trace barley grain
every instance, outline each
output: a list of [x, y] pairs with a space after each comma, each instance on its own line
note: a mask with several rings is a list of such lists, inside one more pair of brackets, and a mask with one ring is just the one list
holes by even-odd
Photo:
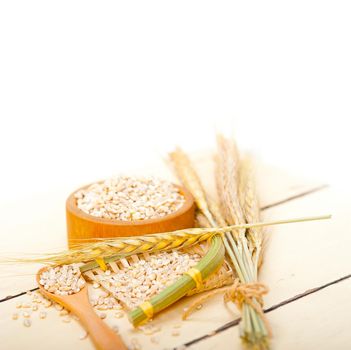
[[99, 274], [101, 280], [113, 294], [115, 298], [121, 301], [129, 308], [134, 308], [145, 300], [148, 300], [160, 292], [180, 277], [200, 260], [200, 255], [175, 251], [170, 253], [160, 253], [156, 255], [150, 255], [147, 260], [141, 259], [130, 262], [128, 266], [124, 269], [116, 272], [112, 272], [110, 276]]
[[60, 311], [59, 316], [67, 316], [69, 314], [68, 310], [64, 309], [65, 310]]
[[159, 344], [159, 339], [160, 338], [156, 337], [152, 336], [154, 337], [150, 337], [150, 341], [155, 344]]
[[88, 332], [84, 331], [83, 332], [79, 337], [80, 340], [83, 340], [87, 338], [88, 336]]
[[113, 331], [118, 334], [119, 332], [119, 327], [117, 325], [113, 325], [112, 328]]
[[68, 316], [67, 316], [63, 318], [62, 321], [62, 322], [66, 323], [70, 323], [71, 322], [71, 318]]
[[30, 327], [31, 325], [32, 324], [30, 319], [26, 318], [25, 320], [24, 318], [23, 325], [26, 327]]
[[105, 319], [107, 316], [107, 314], [105, 313], [100, 313], [99, 316], [101, 319]]
[[47, 317], [47, 313], [43, 311], [39, 313], [39, 318], [41, 319], [45, 319]]
[[141, 350], [142, 348], [137, 338], [132, 338], [131, 341], [131, 349], [134, 350]]
[[[51, 268], [47, 269], [40, 275], [40, 279], [39, 283], [44, 287], [44, 289], [51, 293], [64, 296], [73, 294], [78, 292], [85, 286], [85, 282], [81, 275], [80, 270], [77, 264], [73, 264], [69, 265], [64, 265]], [[59, 310], [63, 308], [57, 304], [54, 306]]]
[[178, 188], [169, 182], [153, 178], [139, 178], [133, 177], [121, 176], [106, 180], [102, 183], [95, 183], [86, 189], [78, 191], [75, 195], [79, 209], [90, 215], [107, 219], [127, 221], [137, 221], [162, 217], [178, 210], [185, 202], [184, 196], [180, 193]]
[[56, 303], [55, 305], [55, 309], [58, 311], [62, 311], [64, 309], [62, 305]]

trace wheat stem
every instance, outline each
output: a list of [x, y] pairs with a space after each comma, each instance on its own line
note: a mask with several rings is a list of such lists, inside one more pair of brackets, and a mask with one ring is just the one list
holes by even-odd
[[[245, 181], [239, 192], [239, 185], [242, 181], [239, 180], [240, 161], [238, 152], [234, 141], [226, 139], [219, 135], [217, 139], [218, 148], [217, 163], [218, 172], [216, 178], [217, 188], [225, 219], [230, 224], [244, 224], [248, 215], [257, 217], [258, 206], [253, 204], [253, 199], [252, 189], [247, 184], [248, 177], [245, 172]], [[243, 316], [241, 326], [241, 336], [245, 343], [252, 345], [254, 347], [260, 347], [268, 343], [267, 336], [268, 332], [263, 321], [258, 312], [258, 311], [252, 307], [259, 304], [253, 298], [252, 305], [246, 304], [243, 305]], [[238, 232], [231, 232], [236, 239], [236, 243], [232, 245], [235, 252], [236, 261], [232, 261], [234, 265], [239, 265], [242, 273], [241, 283], [247, 283], [254, 282], [257, 274], [253, 261], [252, 254], [250, 254], [249, 243], [245, 235], [245, 231], [241, 230]], [[262, 241], [262, 235], [255, 235], [251, 237], [252, 246], [251, 251], [258, 251]], [[247, 202], [244, 207], [243, 200], [238, 199], [243, 195]]]
[[[153, 252], [185, 248], [207, 240], [219, 233], [223, 234], [232, 230], [255, 227], [260, 227], [284, 224], [311, 221], [330, 219], [332, 215], [324, 215], [320, 216], [316, 216], [288, 219], [228, 226], [211, 228], [195, 228], [176, 231], [166, 233], [152, 234], [145, 236], [139, 236], [123, 238], [118, 237], [109, 239], [99, 239], [94, 243], [86, 243], [79, 245], [74, 249], [69, 250], [52, 254], [41, 254], [18, 258], [13, 257], [1, 258], [0, 263], [36, 263], [53, 264], [57, 265], [62, 264], [76, 263], [93, 260], [100, 257], [107, 259], [112, 256], [126, 256], [146, 252], [150, 253]], [[228, 239], [234, 239], [227, 235], [226, 246], [230, 249]], [[231, 243], [236, 244], [233, 240]]]

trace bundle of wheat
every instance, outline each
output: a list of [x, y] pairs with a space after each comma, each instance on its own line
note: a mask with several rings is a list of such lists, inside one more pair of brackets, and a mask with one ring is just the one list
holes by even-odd
[[[217, 141], [218, 145], [216, 183], [222, 211], [226, 223], [231, 224], [241, 224], [260, 220], [259, 206], [254, 184], [252, 170], [248, 159], [241, 161], [239, 155], [235, 142], [222, 136], [218, 136]], [[246, 230], [231, 231], [229, 234], [233, 238], [230, 242], [234, 253], [236, 264], [236, 271], [239, 279], [242, 284], [257, 283], [258, 264], [262, 251], [263, 231], [259, 228], [251, 228]], [[242, 311], [242, 321], [240, 327], [241, 338], [248, 344], [262, 348], [269, 347], [269, 342], [270, 330], [262, 311], [262, 294], [245, 301], [238, 306]], [[228, 298], [233, 297], [234, 301], [238, 294], [232, 293]], [[263, 293], [268, 292], [264, 288]]]

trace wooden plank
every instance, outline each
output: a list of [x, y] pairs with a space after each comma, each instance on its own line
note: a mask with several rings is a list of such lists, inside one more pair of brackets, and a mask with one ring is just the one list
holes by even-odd
[[[305, 350], [314, 349], [327, 350], [332, 349], [345, 350], [351, 348], [351, 335], [349, 331], [349, 326], [351, 323], [351, 301], [350, 297], [351, 289], [351, 278], [318, 292], [294, 302], [267, 314], [267, 316], [274, 330], [274, 335], [272, 344], [272, 348], [277, 349], [296, 349]], [[240, 348], [240, 342], [238, 338], [238, 327], [233, 327], [214, 336], [194, 344], [189, 349], [205, 350], [220, 349], [236, 349]]]
[[350, 218], [348, 206], [349, 198], [330, 189], [322, 191], [268, 210], [264, 212], [265, 219], [276, 219], [284, 217], [295, 217], [327, 213], [333, 213], [332, 220], [297, 224], [276, 226], [269, 229], [269, 237], [266, 245], [265, 260], [259, 275], [261, 280], [269, 286], [270, 292], [265, 299], [265, 306], [269, 307], [274, 304], [306, 290], [329, 282], [351, 273], [351, 262], [349, 253], [350, 233]]
[[[313, 288], [318, 287], [351, 273], [351, 261], [349, 255], [350, 229], [350, 219], [348, 205], [349, 200], [348, 196], [335, 192], [331, 188], [322, 191], [268, 210], [264, 213], [265, 219], [276, 219], [281, 217], [311, 215], [330, 212], [333, 207], [333, 220], [327, 221], [305, 223], [272, 227], [268, 230], [269, 236], [266, 247], [264, 264], [260, 272], [260, 280], [269, 286], [270, 292], [265, 298], [265, 308], [269, 308]], [[219, 305], [218, 312], [226, 316], [226, 311]], [[200, 336], [207, 333], [203, 332]]]
[[[48, 314], [47, 319], [43, 320], [39, 319], [38, 312], [33, 312], [31, 317], [32, 321], [32, 328], [25, 328], [22, 323], [24, 318], [15, 321], [11, 319], [12, 313], [20, 311], [15, 307], [18, 302], [26, 303], [30, 301], [30, 297], [26, 295], [1, 303], [0, 308], [1, 315], [0, 322], [0, 335], [2, 338], [2, 349], [20, 350], [29, 345], [34, 346], [38, 349], [46, 349], [50, 343], [50, 350], [60, 350], [63, 348], [71, 349], [77, 347], [83, 350], [87, 350], [94, 349], [89, 339], [82, 341], [78, 339], [83, 330], [78, 322], [73, 319], [69, 324], [63, 323], [58, 311], [52, 307], [46, 309], [42, 307]], [[134, 330], [125, 316], [122, 318], [114, 318], [114, 311], [102, 311], [108, 315], [105, 321], [111, 326], [117, 325], [126, 344], [130, 346], [132, 339], [137, 339], [142, 346], [143, 350], [163, 349], [182, 344], [193, 339], [196, 335], [205, 332], [210, 332], [214, 327], [218, 327], [223, 324], [223, 321], [229, 321], [234, 317], [238, 317], [239, 313], [233, 309], [225, 315], [216, 312], [219, 304], [223, 304], [220, 297], [212, 300], [201, 310], [194, 314], [189, 321], [182, 322], [180, 317], [183, 309], [188, 304], [191, 299], [184, 300], [160, 315], [152, 322], [156, 327], [160, 327], [160, 331], [151, 336], [143, 334], [142, 332]], [[158, 345], [152, 342], [150, 337], [156, 337], [158, 341]], [[173, 331], [179, 331], [181, 335], [177, 336], [172, 335]], [[174, 327], [181, 324], [180, 328]], [[90, 293], [95, 293], [92, 289]]]

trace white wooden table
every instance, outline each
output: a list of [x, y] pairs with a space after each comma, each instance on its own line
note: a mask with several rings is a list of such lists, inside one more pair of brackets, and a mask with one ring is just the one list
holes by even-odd
[[[259, 279], [270, 287], [270, 292], [265, 299], [265, 308], [274, 333], [273, 349], [351, 349], [351, 334], [349, 330], [351, 323], [351, 281], [350, 234], [351, 220], [347, 197], [320, 183], [311, 183], [301, 179], [293, 178], [281, 171], [258, 164], [259, 188], [264, 219], [279, 219], [333, 213], [333, 219], [329, 221], [313, 222], [269, 227], [264, 262]], [[189, 298], [185, 298], [155, 319], [154, 323], [161, 326], [161, 331], [155, 334], [159, 341], [157, 345], [150, 341], [150, 337], [134, 330], [125, 317], [117, 320], [110, 311], [105, 321], [111, 325], [118, 325], [121, 334], [128, 345], [132, 338], [137, 338], [144, 349], [164, 349], [186, 346], [192, 349], [238, 349], [240, 344], [236, 322], [239, 314], [233, 305], [225, 306], [221, 295], [209, 301], [186, 321], [180, 322], [182, 310], [189, 302]], [[42, 321], [34, 312], [32, 316], [33, 323], [30, 328], [25, 328], [20, 320], [15, 321], [11, 319], [16, 303], [30, 300], [28, 295], [17, 295], [35, 287], [34, 276], [38, 266], [32, 265], [0, 266], [1, 280], [0, 295], [0, 329], [1, 349], [7, 350], [32, 349], [94, 349], [89, 339], [79, 340], [82, 329], [78, 322], [63, 323], [55, 308], [47, 308], [48, 318]], [[51, 251], [64, 248], [66, 243], [65, 228], [64, 203], [67, 196], [74, 189], [68, 183], [58, 191], [32, 196], [12, 203], [8, 202], [0, 204], [2, 215], [0, 226], [2, 232], [6, 232], [7, 240], [2, 240], [1, 254], [19, 252], [29, 253]], [[196, 164], [207, 188], [213, 193], [212, 165], [209, 156], [197, 156]], [[173, 179], [166, 167], [161, 162], [149, 168], [155, 175]], [[172, 336], [173, 326], [181, 322], [180, 336]]]

